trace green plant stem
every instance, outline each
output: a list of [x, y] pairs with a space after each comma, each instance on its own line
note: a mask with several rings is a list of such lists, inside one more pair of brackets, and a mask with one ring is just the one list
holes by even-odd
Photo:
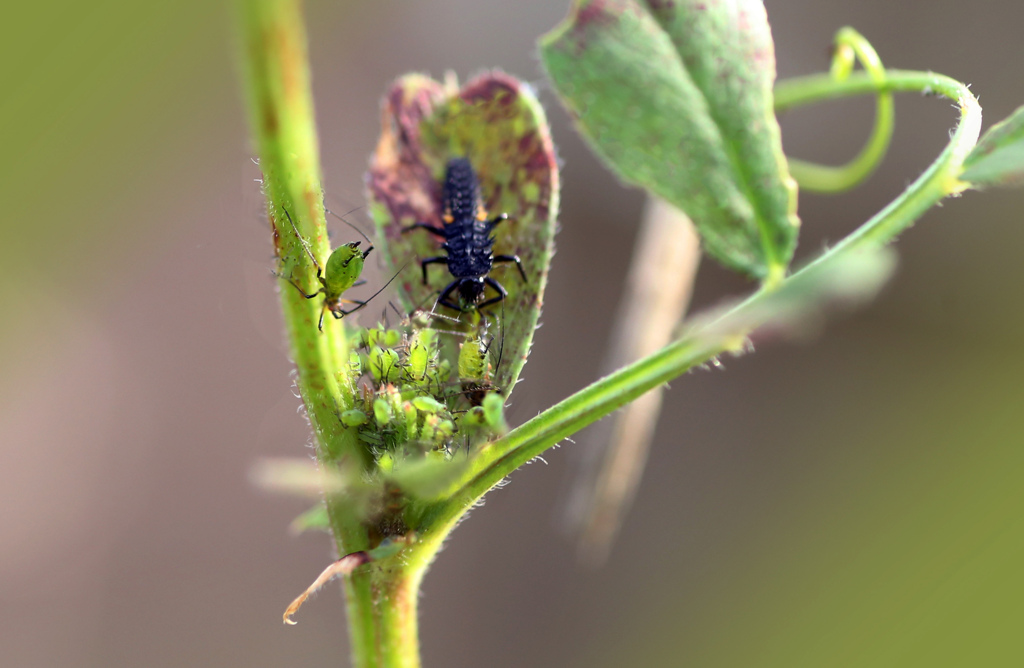
[[[305, 35], [297, 2], [293, 0], [251, 0], [243, 3], [245, 47], [244, 60], [251, 125], [256, 139], [270, 219], [275, 228], [274, 238], [282, 276], [296, 280], [309, 293], [317, 286], [314, 269], [282, 212], [287, 210], [300, 232], [309, 239], [313, 254], [327, 256], [327, 237], [320, 192], [319, 156], [307, 64]], [[334, 373], [336, 357], [345, 349], [344, 328], [330, 324], [321, 335], [316, 326], [322, 303], [320, 299], [306, 299], [282, 279], [280, 297], [291, 344], [291, 353], [298, 371], [298, 385], [317, 436], [321, 459], [346, 453], [358, 456], [336, 415], [339, 407], [351, 403], [351, 390], [338, 383]]]
[[417, 603], [420, 584], [424, 569], [410, 568], [407, 562], [398, 557], [363, 566], [348, 576], [346, 589], [347, 611], [354, 667], [363, 668], [416, 668], [420, 667], [417, 623]]
[[[276, 250], [281, 262], [277, 272], [298, 282], [308, 294], [319, 288], [314, 268], [283, 214], [286, 209], [315, 256], [325, 260], [329, 251], [321, 192], [318, 144], [313, 109], [305, 34], [299, 0], [243, 0], [240, 7], [245, 81], [250, 123], [258, 150]], [[306, 299], [281, 279], [280, 299], [289, 336], [291, 354], [298, 372], [297, 383], [317, 439], [317, 457], [323, 466], [345, 465], [365, 468], [373, 464], [369, 452], [361, 446], [354, 431], [344, 428], [337, 415], [351, 405], [354, 389], [335, 373], [349, 353], [341, 323], [327, 317], [323, 333], [317, 327], [323, 303], [321, 298]], [[354, 666], [361, 668], [384, 666], [417, 666], [416, 593], [422, 572], [409, 574], [399, 559], [389, 559], [390, 569], [371, 564], [344, 578]], [[372, 548], [368, 530], [342, 498], [328, 498], [327, 506], [331, 527], [341, 554]]]
[[[571, 434], [605, 416], [636, 397], [739, 345], [738, 341], [767, 318], [762, 307], [774, 292], [764, 289], [709, 324], [672, 343], [660, 351], [603, 378], [533, 418], [481, 451], [463, 478], [451, 488], [450, 497], [433, 508], [431, 531], [444, 535], [452, 529], [464, 513], [505, 476]], [[977, 141], [981, 123], [981, 109], [965, 85], [938, 74], [892, 70], [882, 83], [861, 72], [839, 82], [824, 74], [780, 83], [776, 90], [777, 107], [784, 108], [884, 90], [936, 93], [957, 101], [961, 112], [960, 122], [947, 147], [925, 173], [913, 182], [899, 197], [843, 241], [800, 270], [785, 279], [779, 289], [828, 264], [844, 260], [857, 251], [886, 244], [911, 225], [931, 206], [968, 186], [957, 178], [963, 161]], [[731, 320], [744, 324], [738, 331], [723, 326]]]

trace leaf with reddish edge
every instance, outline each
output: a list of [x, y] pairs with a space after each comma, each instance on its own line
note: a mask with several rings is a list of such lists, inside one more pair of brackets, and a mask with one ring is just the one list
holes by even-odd
[[799, 222], [796, 216], [796, 186], [789, 174], [773, 109], [774, 51], [765, 11], [761, 0], [575, 0], [568, 18], [539, 40], [541, 58], [555, 90], [592, 148], [622, 180], [645, 188], [687, 213], [700, 231], [705, 251], [727, 266], [772, 284], [784, 276], [795, 248]]
[[[392, 272], [404, 267], [396, 283], [406, 310], [433, 309], [440, 291], [454, 279], [443, 264], [430, 267], [427, 285], [423, 285], [419, 263], [424, 258], [442, 255], [441, 241], [424, 230], [402, 231], [418, 221], [441, 227], [442, 185], [447, 162], [454, 157], [467, 157], [478, 175], [483, 202], [490, 216], [505, 213], [510, 217], [496, 228], [494, 254], [519, 255], [528, 280], [525, 284], [513, 263], [496, 264], [489, 274], [509, 291], [505, 301], [485, 308], [482, 319], [439, 306], [434, 310], [463, 321], [459, 327], [443, 320], [434, 325], [440, 329], [460, 329], [468, 332], [488, 327], [488, 336], [493, 337], [491, 363], [502, 357], [491, 382], [507, 397], [515, 383], [528, 354], [540, 313], [551, 258], [558, 206], [559, 184], [557, 161], [545, 115], [531, 88], [513, 77], [499, 72], [488, 72], [469, 81], [462, 89], [414, 74], [397, 79], [383, 100], [382, 133], [366, 178], [371, 214], [377, 225], [382, 253]], [[455, 362], [461, 337], [445, 336], [442, 340], [442, 355]]]

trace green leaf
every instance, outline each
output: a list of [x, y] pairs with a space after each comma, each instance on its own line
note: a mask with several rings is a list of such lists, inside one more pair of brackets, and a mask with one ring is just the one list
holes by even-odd
[[[507, 299], [484, 310], [500, 318], [501, 324], [488, 330], [501, 357], [492, 382], [506, 397], [515, 384], [527, 356], [540, 313], [551, 258], [558, 205], [559, 185], [557, 162], [545, 116], [533, 92], [525, 84], [508, 75], [492, 71], [474, 79], [458, 90], [452, 82], [444, 85], [421, 75], [408, 75], [395, 82], [383, 102], [383, 131], [367, 175], [368, 201], [381, 238], [382, 252], [393, 271], [405, 267], [396, 282], [406, 309], [432, 309], [440, 291], [454, 279], [441, 265], [430, 268], [429, 283], [423, 285], [419, 261], [442, 254], [439, 241], [422, 229], [404, 235], [402, 230], [419, 221], [441, 226], [441, 186], [448, 160], [467, 156], [478, 175], [484, 204], [491, 216], [506, 212], [510, 219], [496, 227], [494, 253], [520, 256], [528, 281], [524, 283], [513, 263], [496, 264], [490, 274], [508, 290]], [[461, 326], [438, 320], [437, 329], [471, 331], [477, 327], [472, 314], [461, 314], [438, 306], [445, 315], [462, 319]], [[442, 336], [442, 357], [456, 363], [461, 337]]]
[[581, 0], [575, 3], [567, 20], [540, 39], [541, 59], [561, 98], [592, 147], [624, 181], [646, 188], [684, 211], [695, 221], [707, 252], [727, 266], [771, 282], [783, 276], [795, 247], [799, 222], [796, 216], [796, 185], [788, 173], [773, 108], [772, 87], [775, 76], [773, 43], [762, 2], [751, 0], [678, 0], [671, 2], [628, 0]]
[[996, 186], [1017, 186], [1024, 185], [1024, 105], [1006, 119], [990, 128], [963, 162], [964, 170], [959, 178], [975, 187]]
[[387, 477], [390, 482], [400, 487], [402, 491], [420, 501], [436, 501], [444, 498], [444, 493], [456, 480], [460, 478], [467, 467], [467, 461], [464, 457], [460, 459], [420, 458], [400, 462]]
[[819, 329], [829, 311], [854, 308], [873, 300], [894, 273], [897, 259], [895, 251], [887, 247], [869, 247], [833, 257], [830, 261], [812, 263], [783, 282], [778, 289], [762, 293], [734, 308], [719, 308], [686, 322], [682, 338], [690, 337], [713, 345], [757, 331], [756, 338], [762, 339], [780, 335], [792, 338], [805, 338]]
[[289, 531], [293, 534], [298, 534], [312, 530], [331, 531], [330, 522], [327, 509], [324, 503], [321, 502], [305, 511], [294, 519], [289, 525]]
[[[368, 517], [379, 502], [380, 490], [365, 479], [360, 470], [350, 466], [319, 466], [309, 458], [262, 458], [256, 462], [249, 472], [251, 482], [260, 489], [271, 492], [309, 498], [321, 499], [325, 498], [337, 508], [344, 508], [351, 517], [362, 518]], [[303, 515], [294, 522], [303, 523]], [[313, 521], [315, 517], [305, 518]], [[298, 526], [293, 522], [293, 529]]]

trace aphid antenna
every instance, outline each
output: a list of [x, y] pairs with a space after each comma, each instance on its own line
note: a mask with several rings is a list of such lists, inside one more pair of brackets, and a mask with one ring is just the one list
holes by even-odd
[[[428, 311], [418, 307], [408, 317], [410, 321], [418, 315], [421, 315], [427, 318], [438, 318], [459, 325], [465, 324], [461, 319], [449, 316], [433, 310]], [[465, 337], [469, 336], [469, 332], [458, 330], [454, 330], [431, 328], [438, 333], [461, 337]]]
[[348, 313], [352, 313], [371, 301], [377, 296], [383, 292], [408, 265], [408, 263], [405, 264], [379, 289], [376, 292], [363, 302], [363, 304], [348, 312]]
[[454, 336], [459, 337], [464, 337], [469, 336], [467, 332], [456, 330], [451, 330], [439, 329], [433, 328], [438, 334], [442, 334]]
[[[460, 325], [465, 324], [460, 318], [449, 316], [435, 310], [438, 304], [436, 300], [429, 310], [425, 309], [422, 302], [414, 307], [410, 313], [404, 315], [403, 318], [407, 319], [411, 322], [418, 317], [433, 318], [437, 318]], [[442, 330], [436, 330], [441, 333], [452, 334], [457, 332]], [[440, 294], [438, 292], [430, 294]], [[429, 297], [423, 301], [429, 300]], [[459, 334], [465, 334], [459, 331]]]
[[430, 311], [423, 311], [431, 318], [439, 318], [454, 323], [459, 324], [463, 324], [463, 321], [459, 318], [450, 316], [436, 311], [437, 302], [435, 301]]
[[373, 247], [373, 243], [365, 233], [357, 226], [344, 218], [344, 217], [365, 207], [361, 205], [349, 210], [345, 214], [339, 215], [335, 213], [324, 204], [324, 211], [340, 220], [354, 230], [370, 244], [371, 248]]

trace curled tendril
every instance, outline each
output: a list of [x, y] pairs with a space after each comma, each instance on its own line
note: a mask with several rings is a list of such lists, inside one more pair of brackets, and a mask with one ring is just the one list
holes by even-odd
[[894, 106], [892, 92], [880, 86], [886, 81], [886, 71], [877, 53], [867, 40], [852, 28], [845, 27], [837, 32], [830, 75], [836, 82], [846, 81], [852, 71], [855, 62], [859, 62], [869, 76], [879, 87], [876, 96], [876, 110], [874, 126], [868, 142], [857, 156], [845, 165], [837, 167], [821, 165], [796, 159], [790, 159], [789, 164], [792, 175], [803, 189], [815, 192], [838, 192], [851, 188], [870, 176], [885, 156], [892, 136], [894, 123]]

